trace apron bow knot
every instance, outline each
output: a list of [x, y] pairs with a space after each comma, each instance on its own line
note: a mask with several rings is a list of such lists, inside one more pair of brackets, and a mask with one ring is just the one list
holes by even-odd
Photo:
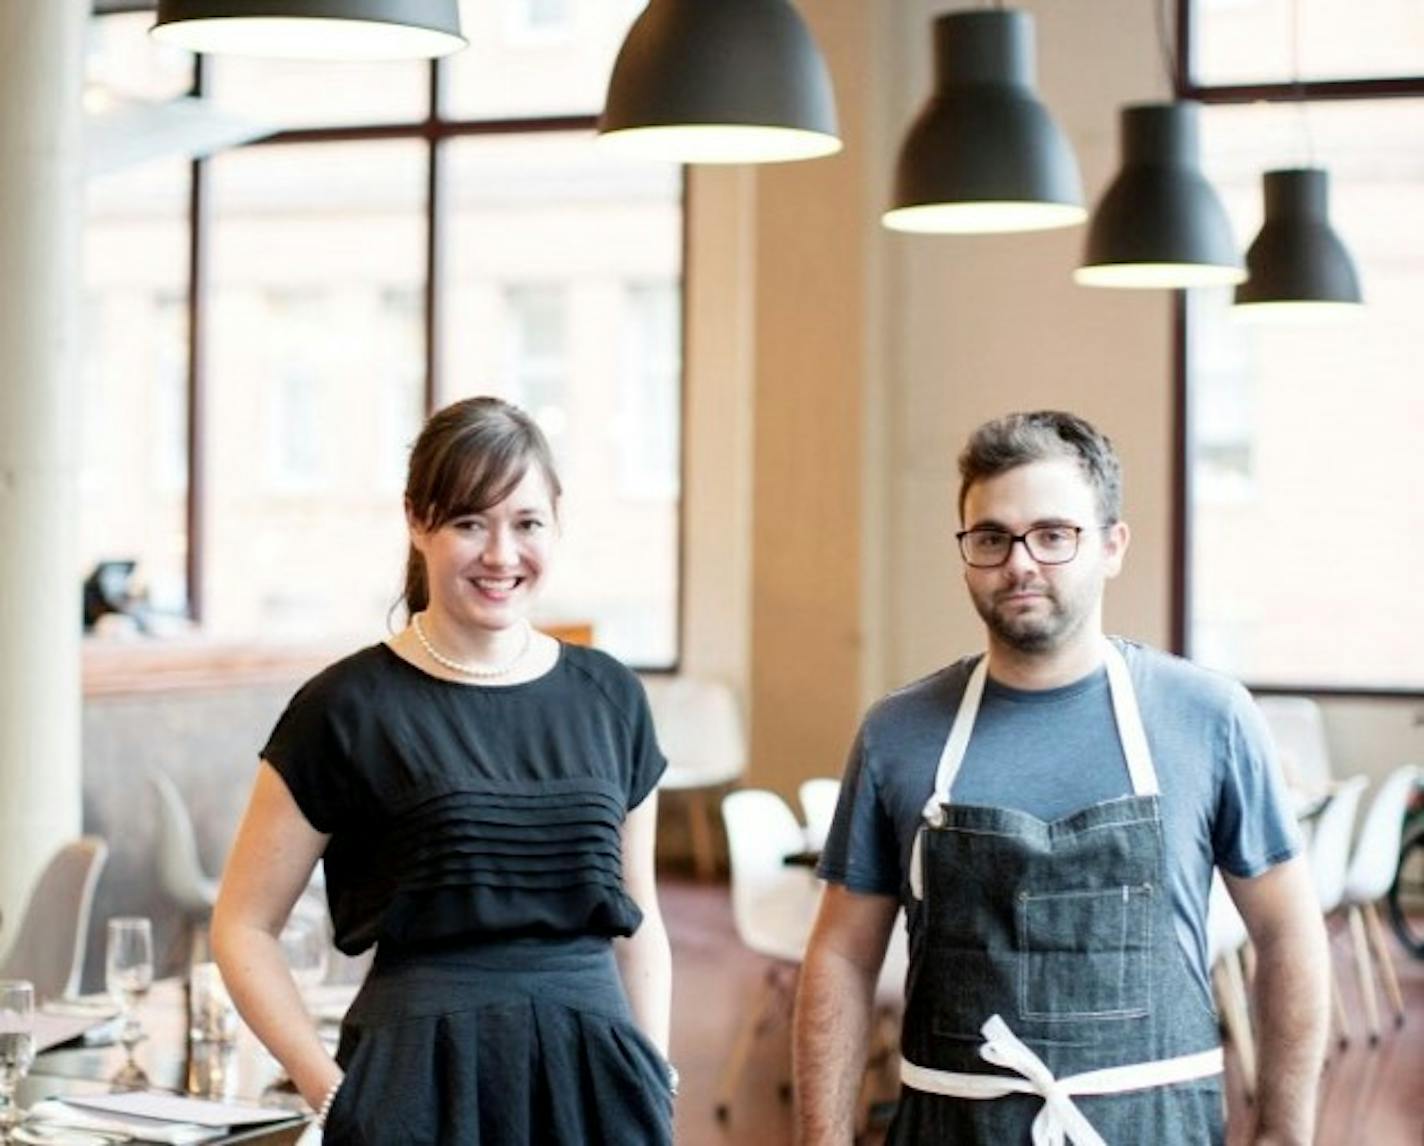
[[1063, 1146], [1070, 1141], [1076, 1146], [1107, 1146], [1105, 1142], [1074, 1103], [1070, 1092], [1052, 1073], [1044, 1062], [1014, 1034], [1005, 1021], [996, 1013], [980, 1028], [986, 1040], [979, 1049], [980, 1056], [993, 1065], [1014, 1071], [1027, 1081], [1035, 1092], [1044, 1099], [1044, 1105], [1031, 1125], [1033, 1146]]

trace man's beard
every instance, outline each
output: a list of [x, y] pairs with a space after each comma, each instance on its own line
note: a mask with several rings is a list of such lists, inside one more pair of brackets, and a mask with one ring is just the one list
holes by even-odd
[[[1081, 613], [1066, 607], [1064, 601], [1048, 586], [1028, 583], [1009, 587], [995, 592], [985, 599], [972, 595], [974, 605], [988, 628], [1001, 643], [1021, 653], [1040, 654], [1055, 650], [1080, 628], [1084, 618]], [[1001, 598], [1026, 590], [1039, 593], [1048, 607], [1048, 611], [1031, 613], [1015, 611], [1012, 615], [1001, 603]]]

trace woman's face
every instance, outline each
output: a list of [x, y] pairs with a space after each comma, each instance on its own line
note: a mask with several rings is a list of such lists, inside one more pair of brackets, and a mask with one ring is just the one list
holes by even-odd
[[556, 518], [545, 478], [537, 465], [531, 464], [519, 483], [505, 500], [478, 513], [460, 516], [428, 532], [413, 522], [409, 523], [411, 542], [424, 557], [432, 609], [451, 622], [492, 630], [503, 629], [525, 617], [550, 564], [556, 536]]

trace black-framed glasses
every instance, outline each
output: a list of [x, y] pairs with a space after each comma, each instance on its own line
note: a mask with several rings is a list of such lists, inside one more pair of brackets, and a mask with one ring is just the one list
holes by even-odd
[[979, 528], [962, 531], [956, 534], [962, 557], [969, 566], [976, 568], [993, 568], [1007, 563], [1015, 543], [1022, 542], [1031, 558], [1040, 565], [1061, 565], [1072, 561], [1077, 555], [1081, 535], [1086, 527], [1061, 524], [1036, 526], [1018, 535], [998, 528]]

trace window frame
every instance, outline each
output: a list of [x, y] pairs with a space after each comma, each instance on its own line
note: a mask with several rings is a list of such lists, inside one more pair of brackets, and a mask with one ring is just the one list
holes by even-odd
[[[424, 141], [426, 162], [423, 321], [424, 357], [423, 416], [435, 412], [445, 391], [440, 349], [443, 330], [442, 255], [449, 227], [449, 198], [444, 175], [447, 142], [466, 136], [564, 134], [595, 131], [598, 113], [462, 119], [447, 116], [445, 94], [449, 63], [439, 58], [427, 62], [427, 92], [424, 117], [404, 122], [359, 123], [286, 129], [214, 154], [220, 155], [241, 149], [399, 139]], [[202, 571], [207, 537], [207, 452], [204, 427], [209, 384], [205, 350], [210, 289], [208, 275], [212, 227], [211, 156], [191, 160], [188, 191], [187, 368], [187, 617], [195, 623], [202, 623], [206, 590]], [[668, 665], [628, 667], [647, 674], [672, 675], [680, 672], [684, 656], [687, 553], [685, 485], [687, 458], [687, 284], [691, 278], [688, 218], [690, 200], [688, 174], [684, 165], [680, 183], [681, 228], [679, 289], [681, 314], [677, 442], [680, 483], [676, 513], [678, 534], [675, 557], [674, 656]], [[90, 20], [154, 10], [153, 0], [93, 0]], [[195, 53], [190, 95], [201, 98], [208, 89], [210, 64], [204, 55]], [[309, 649], [277, 646], [262, 651], [267, 660], [289, 660], [295, 665], [311, 659]]]
[[[1173, 463], [1171, 553], [1172, 558], [1170, 635], [1173, 652], [1189, 657], [1191, 652], [1192, 610], [1192, 496], [1191, 447], [1193, 436], [1192, 366], [1189, 333], [1193, 304], [1189, 291], [1177, 291], [1173, 302]], [[1291, 80], [1246, 84], [1199, 84], [1194, 77], [1194, 37], [1198, 0], [1176, 0], [1176, 55], [1173, 82], [1175, 98], [1210, 105], [1231, 105], [1338, 100], [1365, 101], [1424, 96], [1424, 75], [1321, 80]], [[1262, 695], [1300, 695], [1368, 699], [1424, 699], [1424, 690], [1406, 687], [1360, 687], [1313, 683], [1284, 685], [1276, 681], [1243, 681], [1252, 693]]]

